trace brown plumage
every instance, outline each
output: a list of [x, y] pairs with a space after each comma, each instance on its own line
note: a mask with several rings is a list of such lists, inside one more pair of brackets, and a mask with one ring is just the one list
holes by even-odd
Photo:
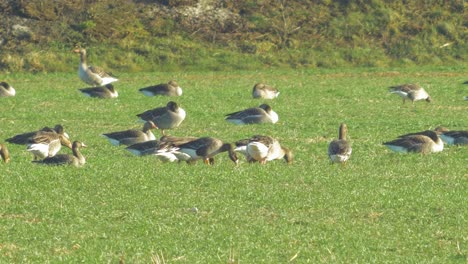
[[10, 160], [10, 156], [9, 152], [7, 148], [4, 144], [0, 144], [0, 156], [4, 162], [4, 163], [8, 163]]
[[183, 120], [185, 119], [186, 115], [185, 111], [175, 102], [169, 101], [165, 107], [161, 107], [149, 110], [137, 115], [141, 120], [146, 121], [151, 121], [160, 129], [163, 136], [165, 135], [165, 130], [174, 128], [180, 125]]
[[52, 157], [48, 157], [42, 160], [38, 161], [33, 161], [33, 162], [41, 164], [50, 165], [71, 165], [77, 167], [83, 166], [84, 165], [86, 161], [85, 157], [81, 154], [80, 149], [87, 146], [83, 143], [78, 141], [74, 141], [72, 147], [73, 155], [65, 154], [59, 154]]
[[164, 96], [181, 96], [182, 94], [182, 89], [179, 85], [175, 80], [172, 80], [167, 83], [164, 83], [143, 88], [139, 89], [140, 92], [147, 96], [155, 96], [159, 95]]
[[352, 148], [350, 143], [348, 142], [346, 138], [348, 129], [346, 124], [342, 123], [340, 126], [339, 131], [339, 135], [338, 139], [336, 139], [329, 143], [328, 150], [328, 155], [331, 161], [337, 163], [346, 163], [349, 158], [350, 158], [352, 152]]

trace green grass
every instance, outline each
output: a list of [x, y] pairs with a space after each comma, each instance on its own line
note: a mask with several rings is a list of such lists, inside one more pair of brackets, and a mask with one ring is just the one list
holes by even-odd
[[[0, 263], [112, 262], [149, 263], [163, 257], [166, 263], [367, 263], [467, 263], [467, 177], [468, 149], [464, 147], [447, 147], [443, 152], [429, 155], [402, 155], [391, 152], [380, 144], [401, 134], [435, 128], [440, 124], [452, 129], [468, 129], [468, 103], [462, 99], [468, 92], [466, 85], [466, 69], [426, 68], [422, 69], [356, 69], [311, 71], [271, 70], [252, 72], [197, 72], [121, 74], [119, 83], [114, 84], [120, 95], [116, 100], [98, 100], [84, 97], [76, 89], [85, 87], [75, 74], [22, 74], [1, 76], [17, 89], [17, 97], [0, 99], [0, 142], [12, 135], [62, 123], [72, 139], [84, 141], [89, 147], [82, 150], [88, 161], [84, 168], [39, 166], [31, 163], [32, 156], [21, 146], [8, 144], [13, 160], [8, 164], [0, 164]], [[179, 128], [169, 131], [172, 135], [213, 136], [230, 142], [256, 134], [266, 134], [276, 137], [295, 153], [295, 162], [288, 167], [282, 159], [265, 165], [241, 163], [237, 168], [224, 154], [219, 156], [214, 166], [160, 163], [153, 157], [133, 157], [122, 148], [114, 147], [100, 137], [101, 133], [140, 127], [135, 114], [167, 103], [167, 97], [146, 97], [137, 92], [138, 88], [175, 78], [184, 89], [183, 97], [175, 98], [187, 112], [187, 118]], [[224, 121], [224, 114], [262, 103], [251, 98], [251, 89], [256, 82], [266, 82], [281, 89], [279, 99], [269, 102], [281, 118], [277, 125], [235, 126]], [[326, 154], [328, 142], [337, 137], [340, 122], [347, 122], [354, 152], [347, 166], [331, 165]], [[414, 108], [409, 104], [402, 105], [400, 97], [387, 94], [386, 86], [413, 81], [425, 86], [434, 99], [433, 103], [418, 102]]]

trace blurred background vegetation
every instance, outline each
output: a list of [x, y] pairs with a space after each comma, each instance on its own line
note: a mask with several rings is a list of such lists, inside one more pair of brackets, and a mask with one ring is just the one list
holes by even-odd
[[307, 68], [324, 67], [393, 67], [423, 65], [466, 65], [468, 17], [464, 11], [468, 4], [463, 0], [248, 0], [61, 0], [0, 0], [0, 72], [67, 72], [76, 70], [79, 58], [70, 51], [77, 44], [87, 48], [91, 63], [118, 72], [151, 71], [255, 69], [273, 67]]

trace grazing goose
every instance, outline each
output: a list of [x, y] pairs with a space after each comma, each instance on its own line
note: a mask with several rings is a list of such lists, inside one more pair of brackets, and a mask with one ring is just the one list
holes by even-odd
[[139, 89], [140, 92], [147, 96], [155, 96], [159, 95], [166, 96], [181, 96], [182, 94], [182, 89], [178, 84], [176, 81], [172, 80], [167, 83], [160, 84]]
[[72, 149], [73, 155], [65, 154], [60, 154], [50, 157], [46, 157], [45, 159], [38, 161], [33, 161], [33, 162], [42, 164], [51, 165], [72, 165], [76, 167], [79, 167], [84, 165], [86, 161], [85, 157], [81, 154], [80, 149], [87, 146], [83, 143], [78, 141], [74, 141], [72, 147]]
[[405, 103], [406, 98], [407, 99], [411, 100], [414, 105], [414, 101], [425, 100], [430, 103], [432, 100], [428, 93], [423, 88], [418, 85], [414, 84], [402, 84], [404, 85], [393, 86], [389, 87], [390, 93], [398, 94], [403, 99], [403, 103]]
[[434, 152], [439, 152], [443, 150], [444, 146], [443, 141], [439, 137], [435, 131], [430, 130], [426, 130], [426, 131], [408, 134], [403, 135], [392, 141], [386, 142], [382, 144], [386, 146], [390, 149], [395, 152], [405, 153], [412, 152], [426, 154]]
[[253, 98], [272, 99], [278, 97], [279, 93], [278, 89], [275, 88], [270, 86], [263, 83], [257, 83], [253, 88], [252, 94]]
[[31, 132], [21, 133], [23, 134], [18, 134], [10, 138], [6, 139], [7, 142], [14, 144], [24, 145], [29, 143], [29, 139], [35, 135], [40, 131], [52, 132], [63, 133], [65, 137], [69, 138], [68, 137], [68, 133], [63, 132], [63, 128], [64, 127], [59, 124], [53, 128], [45, 127], [40, 130]]
[[60, 150], [62, 145], [63, 145], [71, 149], [72, 145], [68, 137], [69, 136], [64, 133], [63, 128], [58, 131], [52, 130], [54, 131], [39, 131], [32, 136], [28, 140], [27, 147], [27, 151], [31, 152], [34, 156], [34, 160], [55, 156], [58, 151]]
[[123, 131], [114, 132], [102, 134], [105, 138], [107, 138], [112, 145], [116, 146], [123, 145], [128, 145], [126, 146], [132, 145], [138, 143], [156, 139], [154, 135], [151, 131], [151, 129], [157, 128], [152, 121], [145, 122], [142, 130], [131, 129]]
[[203, 137], [178, 146], [178, 150], [174, 152], [174, 153], [179, 160], [187, 161], [188, 163], [193, 162], [202, 158], [205, 164], [213, 164], [214, 162], [213, 157], [218, 154], [227, 151], [231, 160], [237, 165], [238, 161], [237, 155], [235, 154], [233, 145], [212, 137]]
[[118, 96], [118, 92], [113, 88], [115, 87], [111, 84], [105, 84], [107, 85], [97, 87], [85, 88], [79, 89], [81, 93], [83, 93], [85, 96], [97, 98], [117, 98]]
[[7, 83], [5, 82], [0, 82], [0, 97], [8, 97], [15, 96], [16, 92], [14, 88]]
[[194, 140], [199, 139], [196, 137], [182, 137], [168, 136], [164, 136], [157, 140], [151, 140], [144, 142], [137, 143], [127, 147], [126, 149], [136, 156], [151, 155], [163, 154], [163, 153], [172, 151], [174, 147], [178, 147], [179, 145], [187, 143]]
[[9, 152], [7, 148], [4, 144], [0, 144], [0, 156], [4, 162], [4, 163], [8, 163], [10, 161], [10, 157]]
[[468, 145], [468, 130], [465, 130], [451, 131], [444, 127], [438, 127], [434, 130], [440, 135], [440, 137], [443, 141], [449, 145]]
[[266, 104], [263, 104], [258, 107], [250, 108], [240, 111], [232, 113], [226, 115], [226, 119], [225, 120], [229, 122], [237, 125], [252, 124], [269, 123], [273, 123], [273, 124], [277, 122], [279, 118], [276, 112], [274, 112], [270, 106]]
[[180, 123], [184, 120], [186, 116], [186, 112], [174, 102], [170, 100], [165, 107], [161, 107], [146, 111], [142, 113], [137, 115], [141, 120], [146, 121], [152, 121], [156, 125], [158, 129], [160, 129], [163, 136], [165, 135], [165, 129], [171, 129], [180, 125]]
[[247, 157], [247, 146], [250, 140], [250, 138], [245, 139], [239, 140], [234, 143], [235, 146], [234, 151], [235, 151], [242, 154]]
[[81, 80], [86, 83], [90, 85], [97, 86], [102, 86], [114, 82], [119, 80], [114, 77], [109, 73], [108, 73], [101, 68], [93, 66], [88, 66], [86, 56], [86, 50], [82, 48], [76, 47], [73, 51], [80, 54], [80, 62], [78, 70], [78, 74]]
[[258, 161], [260, 164], [264, 164], [268, 161], [279, 159], [285, 159], [288, 164], [291, 164], [293, 161], [293, 156], [291, 151], [287, 148], [281, 146], [279, 142], [275, 139], [269, 136], [256, 135], [250, 138], [246, 147], [247, 155], [247, 161], [252, 162]]
[[346, 162], [350, 157], [352, 152], [352, 148], [350, 143], [346, 140], [347, 134], [348, 129], [346, 124], [342, 123], [339, 128], [339, 135], [338, 139], [336, 139], [329, 143], [328, 150], [328, 155], [331, 161], [331, 162], [340, 163], [346, 163]]

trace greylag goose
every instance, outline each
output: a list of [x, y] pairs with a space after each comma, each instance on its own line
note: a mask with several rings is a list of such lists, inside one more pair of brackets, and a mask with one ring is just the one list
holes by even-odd
[[439, 137], [435, 131], [429, 130], [420, 132], [407, 134], [400, 136], [396, 139], [382, 144], [386, 146], [390, 149], [395, 152], [406, 153], [410, 152], [426, 154], [435, 152], [439, 152], [443, 150], [444, 146], [443, 141]]
[[82, 93], [86, 96], [90, 97], [107, 99], [108, 98], [117, 98], [118, 94], [117, 90], [115, 90], [113, 85], [111, 84], [105, 84], [107, 85], [97, 87], [85, 88], [79, 89], [81, 93]]
[[167, 83], [160, 84], [139, 89], [140, 92], [147, 96], [155, 96], [159, 95], [166, 96], [181, 96], [183, 91], [176, 81], [172, 80]]
[[114, 77], [109, 73], [105, 71], [101, 68], [93, 66], [87, 66], [86, 50], [84, 48], [76, 47], [73, 51], [80, 54], [80, 62], [78, 70], [78, 74], [80, 79], [84, 82], [90, 85], [97, 86], [102, 86], [114, 82], [119, 80]]
[[62, 145], [67, 147], [71, 149], [72, 145], [68, 137], [64, 132], [62, 127], [62, 130], [56, 131], [39, 131], [32, 136], [28, 140], [27, 147], [27, 151], [31, 152], [34, 156], [34, 160], [55, 156], [60, 149]]
[[101, 135], [107, 138], [112, 145], [116, 146], [123, 145], [128, 145], [126, 146], [132, 145], [138, 143], [156, 139], [154, 135], [150, 130], [157, 128], [152, 121], [145, 122], [142, 130], [131, 129], [122, 131], [107, 133]]
[[172, 148], [170, 147], [177, 147], [182, 144], [198, 139], [197, 137], [182, 137], [168, 136], [164, 136], [157, 140], [150, 140], [145, 142], [137, 143], [127, 147], [126, 149], [136, 156], [150, 155], [154, 155], [159, 154], [165, 152], [170, 152]]
[[16, 94], [16, 92], [14, 88], [7, 83], [5, 82], [0, 82], [0, 97], [8, 97], [15, 96]]
[[165, 107], [161, 107], [146, 111], [142, 113], [137, 115], [141, 120], [146, 121], [152, 121], [156, 125], [158, 129], [160, 129], [163, 136], [165, 135], [165, 130], [174, 128], [180, 125], [183, 120], [184, 120], [186, 116], [186, 111], [179, 107], [177, 103], [170, 101]]
[[449, 145], [468, 145], [468, 130], [462, 130], [454, 131], [456, 130], [451, 131], [444, 127], [438, 127], [434, 130], [440, 135], [440, 137], [443, 141]]
[[72, 147], [72, 149], [73, 155], [65, 154], [60, 154], [50, 157], [46, 157], [45, 159], [37, 161], [33, 161], [33, 162], [42, 164], [51, 165], [71, 165], [77, 167], [83, 166], [84, 165], [86, 161], [85, 157], [81, 154], [80, 149], [87, 146], [83, 143], [78, 141], [74, 141]]
[[0, 144], [0, 156], [4, 162], [4, 163], [8, 163], [10, 161], [10, 157], [9, 152], [7, 148], [4, 144]]
[[331, 161], [331, 162], [338, 163], [346, 163], [347, 161], [350, 157], [352, 152], [352, 148], [350, 143], [346, 140], [348, 130], [346, 124], [342, 123], [339, 128], [339, 135], [338, 139], [336, 139], [329, 143], [328, 150], [328, 155]]
[[231, 123], [238, 125], [250, 124], [273, 123], [273, 124], [277, 122], [279, 118], [276, 112], [274, 112], [270, 106], [266, 104], [263, 104], [258, 107], [250, 108], [240, 111], [232, 113], [226, 115], [226, 119], [225, 120]]
[[400, 96], [403, 100], [404, 104], [406, 99], [412, 100], [413, 105], [415, 101], [424, 100], [425, 100], [430, 103], [432, 100], [428, 93], [421, 86], [414, 84], [402, 84], [404, 85], [393, 86], [389, 87], [390, 94], [391, 93], [396, 94]]
[[247, 160], [250, 162], [258, 161], [260, 164], [264, 164], [268, 161], [279, 159], [284, 159], [289, 164], [293, 163], [293, 154], [289, 149], [282, 146], [280, 144], [277, 140], [269, 136], [256, 135], [250, 138], [246, 148], [247, 156]]
[[10, 138], [6, 139], [7, 142], [14, 144], [18, 144], [23, 145], [28, 144], [30, 139], [40, 131], [51, 132], [63, 133], [65, 137], [69, 138], [68, 137], [68, 134], [63, 131], [64, 130], [62, 125], [58, 124], [53, 128], [45, 127], [37, 131], [22, 133], [23, 134], [18, 134]]
[[205, 164], [213, 164], [214, 162], [213, 157], [218, 154], [227, 151], [230, 159], [236, 164], [238, 163], [238, 159], [232, 144], [226, 143], [218, 139], [211, 137], [202, 137], [184, 144], [179, 145], [176, 151], [173, 152], [179, 160], [187, 161], [189, 163], [194, 162], [202, 158]]
[[279, 93], [278, 89], [275, 88], [263, 83], [257, 83], [253, 88], [252, 94], [253, 98], [272, 99], [278, 97]]

